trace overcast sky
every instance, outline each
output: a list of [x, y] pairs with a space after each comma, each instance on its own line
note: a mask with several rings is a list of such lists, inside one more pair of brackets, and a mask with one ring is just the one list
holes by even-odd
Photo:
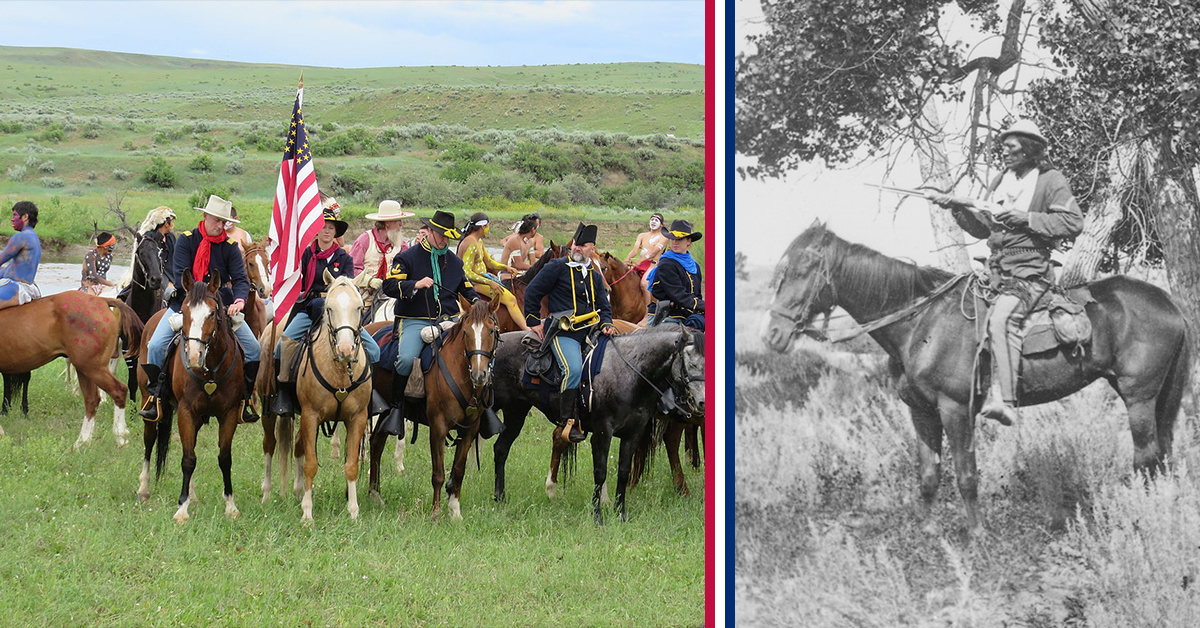
[[0, 44], [16, 46], [65, 47], [207, 59], [351, 68], [440, 65], [530, 65], [647, 61], [704, 63], [704, 0], [607, 0], [554, 2], [521, 0], [451, 1], [236, 1], [1, 2], [5, 32]]

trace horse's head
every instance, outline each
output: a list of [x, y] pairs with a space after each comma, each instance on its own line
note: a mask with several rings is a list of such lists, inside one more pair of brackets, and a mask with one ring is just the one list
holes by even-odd
[[459, 323], [459, 331], [462, 335], [472, 386], [477, 389], [491, 384], [495, 351], [500, 339], [498, 322], [489, 309], [488, 304], [479, 299], [466, 311]]
[[325, 280], [328, 287], [326, 293], [323, 317], [328, 329], [335, 359], [339, 362], [348, 363], [356, 361], [361, 343], [361, 328], [364, 306], [361, 295], [351, 279], [343, 276], [334, 279], [326, 268]]
[[797, 334], [804, 334], [823, 340], [823, 332], [807, 327], [817, 315], [832, 310], [837, 304], [837, 294], [832, 282], [831, 272], [833, 255], [829, 244], [837, 237], [819, 222], [815, 222], [792, 242], [776, 267], [770, 283], [773, 299], [762, 329], [762, 338], [767, 347], [778, 352], [788, 351]]
[[705, 348], [704, 333], [684, 327], [684, 332], [676, 343], [678, 351], [675, 363], [672, 367], [672, 380], [686, 392], [683, 400], [685, 413], [693, 417], [703, 417], [705, 400]]
[[272, 287], [269, 274], [269, 261], [264, 242], [254, 242], [246, 246], [243, 256], [248, 281], [261, 299], [264, 301], [272, 295]]
[[184, 271], [182, 285], [187, 295], [184, 299], [181, 308], [183, 320], [181, 331], [181, 349], [185, 365], [189, 369], [205, 368], [210, 347], [219, 334], [229, 329], [229, 323], [218, 294], [221, 284], [219, 273], [211, 272], [208, 283], [194, 282], [190, 271]]

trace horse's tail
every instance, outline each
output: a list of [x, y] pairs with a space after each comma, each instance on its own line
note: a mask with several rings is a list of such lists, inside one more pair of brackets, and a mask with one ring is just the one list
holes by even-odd
[[701, 468], [702, 458], [703, 426], [694, 425], [690, 425], [686, 427], [684, 445], [685, 453], [688, 457], [689, 464], [695, 469]]
[[1190, 392], [1191, 376], [1191, 366], [1190, 330], [1185, 321], [1184, 334], [1156, 399], [1156, 429], [1160, 446], [1160, 456], [1165, 460], [1171, 453], [1175, 424], [1185, 392]]
[[122, 300], [114, 298], [105, 298], [106, 303], [120, 315], [120, 326], [119, 337], [125, 346], [124, 356], [127, 364], [135, 362], [140, 352], [141, 341], [144, 325], [140, 318], [134, 310]]
[[277, 329], [274, 322], [268, 322], [263, 331], [260, 338], [260, 345], [267, 354], [261, 361], [260, 369], [255, 384], [255, 388], [261, 399], [265, 399], [267, 396], [275, 393], [274, 385], [277, 376], [275, 362], [273, 358], [277, 337]]
[[652, 466], [655, 453], [657, 449], [657, 444], [662, 441], [664, 432], [667, 422], [651, 419], [646, 425], [633, 455], [628, 486], [632, 487], [637, 486], [643, 474]]
[[273, 456], [275, 466], [279, 467], [281, 474], [281, 485], [285, 486], [292, 481], [289, 471], [289, 465], [293, 456], [295, 420], [294, 415], [285, 415], [276, 417], [275, 429], [276, 445]]
[[163, 400], [161, 404], [160, 418], [158, 421], [156, 433], [155, 470], [156, 481], [160, 479], [165, 465], [168, 453], [173, 419], [173, 411], [168, 401]]

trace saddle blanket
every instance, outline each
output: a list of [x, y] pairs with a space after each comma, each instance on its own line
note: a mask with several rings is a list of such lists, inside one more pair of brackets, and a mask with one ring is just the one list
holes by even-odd
[[[398, 356], [398, 339], [394, 336], [390, 327], [386, 327], [376, 332], [373, 336], [380, 348], [381, 352], [379, 362], [375, 365], [380, 369], [390, 372], [394, 371]], [[423, 346], [420, 356], [420, 367], [423, 372], [428, 370], [432, 366], [434, 358], [433, 346], [427, 343]], [[434, 341], [440, 346], [445, 336], [443, 333]]]

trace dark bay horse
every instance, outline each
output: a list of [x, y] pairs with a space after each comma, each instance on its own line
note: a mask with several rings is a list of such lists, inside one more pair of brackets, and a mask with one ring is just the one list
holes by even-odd
[[159, 244], [150, 238], [142, 237], [134, 251], [131, 280], [126, 289], [122, 293], [123, 299], [137, 314], [144, 325], [153, 314], [164, 306], [162, 291], [165, 286], [164, 263], [160, 255]]
[[[423, 406], [428, 430], [431, 453], [433, 497], [431, 517], [435, 520], [439, 518], [441, 491], [444, 482], [452, 519], [461, 519], [460, 496], [466, 468], [467, 456], [479, 430], [481, 414], [486, 402], [483, 397], [493, 382], [493, 361], [500, 336], [495, 318], [491, 316], [487, 303], [481, 300], [474, 303], [446, 333], [433, 365], [424, 374], [425, 400], [409, 398], [407, 408]], [[380, 478], [380, 458], [388, 435], [379, 431], [370, 438], [370, 492], [378, 497]], [[452, 430], [456, 433], [455, 452], [449, 480], [445, 481], [445, 465], [444, 458], [447, 438]], [[376, 369], [373, 385], [388, 397], [391, 390], [391, 372]], [[347, 439], [347, 449], [352, 448], [353, 439]], [[509, 337], [527, 332], [511, 332]]]
[[[787, 351], [798, 334], [820, 335], [808, 326], [817, 316], [839, 306], [863, 326], [920, 302], [912, 313], [869, 333], [889, 355], [902, 400], [908, 405], [918, 437], [921, 492], [928, 529], [934, 528], [931, 513], [939, 482], [943, 435], [947, 437], [954, 460], [958, 487], [964, 500], [969, 534], [983, 533], [977, 502], [977, 479], [973, 421], [984, 396], [972, 390], [974, 354], [977, 338], [973, 319], [986, 313], [974, 311], [965, 278], [939, 293], [934, 292], [954, 279], [948, 272], [892, 259], [861, 245], [844, 241], [817, 221], [792, 242], [776, 268], [771, 287], [775, 294], [763, 332], [764, 344], [776, 351]], [[1033, 405], [1061, 399], [1101, 377], [1111, 384], [1126, 405], [1134, 447], [1134, 469], [1151, 475], [1162, 470], [1171, 451], [1174, 427], [1183, 393], [1189, 383], [1189, 334], [1182, 313], [1166, 292], [1150, 284], [1123, 276], [1112, 276], [1086, 285], [1095, 301], [1085, 307], [1094, 328], [1091, 343], [1079, 358], [1063, 347], [1022, 359], [1019, 395], [1020, 405]]]
[[84, 401], [84, 418], [76, 448], [90, 440], [95, 430], [95, 414], [100, 402], [100, 389], [112, 397], [120, 421], [114, 421], [114, 431], [120, 440], [124, 438], [124, 409], [128, 394], [128, 388], [115, 378], [109, 369], [109, 359], [115, 355], [119, 340], [124, 342], [129, 355], [134, 355], [141, 340], [143, 326], [135, 313], [120, 300], [100, 297], [72, 290], [33, 300], [27, 304], [0, 310], [0, 330], [5, 330], [3, 349], [0, 353], [0, 373], [28, 373], [59, 357], [65, 357], [76, 369], [79, 387]]
[[[616, 508], [622, 520], [627, 519], [625, 494], [638, 448], [651, 446], [653, 423], [659, 416], [660, 393], [671, 387], [689, 415], [703, 416], [704, 392], [704, 343], [702, 335], [687, 328], [675, 326], [645, 330], [612, 338], [600, 370], [593, 383], [593, 408], [583, 419], [585, 429], [591, 433], [594, 488], [593, 500], [594, 516], [598, 523], [603, 521], [601, 506], [606, 484], [609, 452], [613, 437], [620, 438]], [[502, 413], [506, 429], [500, 433], [494, 446], [495, 474], [495, 499], [503, 502], [505, 495], [505, 465], [513, 443], [520, 433], [530, 409], [537, 406], [554, 424], [559, 420], [559, 394], [550, 394], [544, 403], [537, 391], [526, 390], [520, 381], [525, 362], [525, 351], [520, 342], [521, 333], [505, 334], [496, 356], [496, 410]], [[552, 496], [556, 485], [555, 475], [549, 473], [546, 486], [547, 493]], [[556, 438], [556, 454], [563, 450]]]
[[[182, 449], [182, 487], [174, 520], [183, 524], [189, 519], [188, 506], [195, 495], [192, 478], [196, 463], [195, 445], [198, 431], [212, 416], [218, 419], [218, 463], [224, 482], [225, 515], [235, 519], [240, 514], [234, 502], [231, 474], [232, 461], [231, 446], [240, 415], [244, 396], [243, 355], [232, 329], [229, 317], [217, 294], [222, 283], [215, 272], [208, 283], [193, 282], [191, 272], [183, 274], [183, 287], [187, 294], [181, 306], [182, 325], [179, 345], [166, 367], [170, 369], [171, 386], [178, 412], [179, 436]], [[161, 476], [169, 445], [172, 415], [171, 404], [163, 402], [159, 421], [144, 421], [144, 457], [138, 493], [143, 502], [149, 499], [149, 463], [151, 454], [157, 444], [156, 477]], [[167, 310], [162, 310], [151, 317], [145, 336], [147, 343], [157, 324], [168, 324], [162, 317]], [[145, 396], [146, 375], [139, 367], [138, 376]], [[145, 362], [146, 349], [144, 345], [140, 362]]]

